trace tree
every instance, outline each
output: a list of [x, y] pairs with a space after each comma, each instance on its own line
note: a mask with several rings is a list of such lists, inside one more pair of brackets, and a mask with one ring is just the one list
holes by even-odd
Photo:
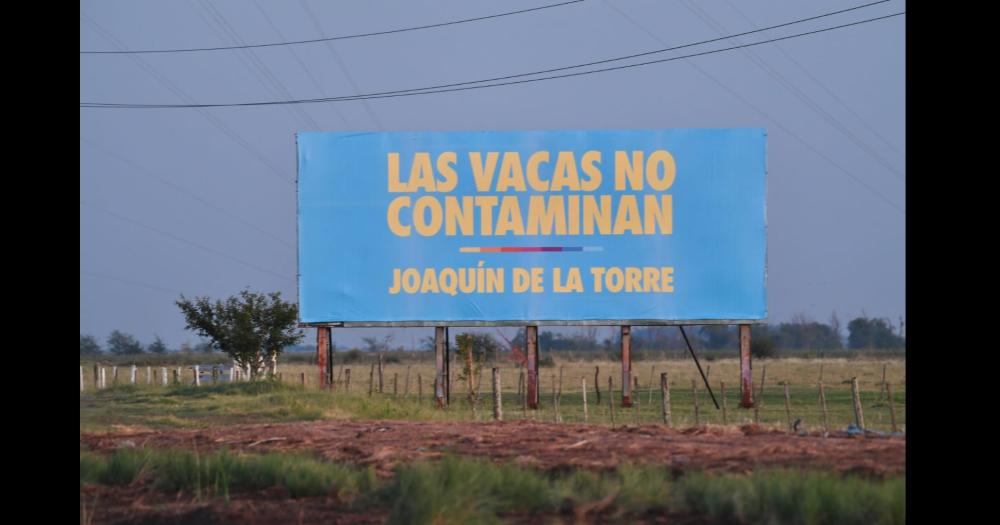
[[86, 356], [100, 355], [102, 351], [99, 344], [94, 336], [81, 334], [80, 339], [80, 355], [88, 355]]
[[202, 341], [195, 346], [194, 349], [195, 352], [203, 353], [207, 354], [213, 352], [214, 349], [212, 343], [209, 341]]
[[107, 339], [107, 346], [110, 353], [117, 355], [124, 355], [139, 354], [143, 353], [143, 348], [141, 343], [133, 336], [129, 334], [114, 330]]
[[158, 335], [155, 338], [154, 342], [149, 345], [147, 351], [151, 353], [160, 354], [166, 353], [168, 349], [166, 345]]
[[236, 296], [231, 296], [225, 301], [218, 300], [213, 303], [206, 297], [196, 297], [193, 301], [182, 296], [176, 303], [185, 318], [187, 328], [212, 341], [213, 346], [225, 353], [242, 366], [250, 366], [251, 378], [256, 377], [272, 359], [280, 355], [285, 347], [296, 344], [304, 338], [304, 334], [297, 329], [297, 305], [280, 300], [280, 292], [260, 293], [243, 290]]
[[851, 320], [848, 324], [848, 346], [853, 349], [870, 348], [874, 349], [905, 348], [905, 340], [894, 333], [893, 327], [887, 319], [862, 317]]

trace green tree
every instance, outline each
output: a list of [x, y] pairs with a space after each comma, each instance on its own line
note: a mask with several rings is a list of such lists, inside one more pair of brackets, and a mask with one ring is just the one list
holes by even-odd
[[117, 355], [124, 355], [139, 354], [143, 353], [143, 348], [141, 343], [133, 336], [129, 334], [114, 330], [107, 339], [107, 347], [110, 353]]
[[213, 346], [225, 353], [242, 366], [250, 366], [252, 379], [256, 377], [272, 359], [280, 355], [285, 347], [296, 344], [304, 338], [304, 334], [297, 329], [297, 305], [280, 300], [280, 291], [266, 294], [243, 290], [236, 296], [213, 302], [206, 296], [189, 300], [182, 296], [176, 303], [185, 318], [187, 328], [212, 341]]
[[853, 349], [860, 349], [864, 348], [879, 349], [905, 348], [905, 340], [894, 333], [891, 323], [886, 319], [863, 316], [851, 320], [848, 324], [848, 346]]
[[194, 351], [196, 352], [203, 353], [207, 354], [213, 352], [214, 349], [210, 341], [203, 341], [194, 346]]
[[80, 335], [80, 355], [85, 355], [89, 356], [98, 355], [102, 353], [100, 346], [95, 337], [88, 335]]
[[160, 354], [166, 353], [168, 349], [166, 345], [157, 334], [153, 343], [148, 346], [147, 351], [151, 353]]

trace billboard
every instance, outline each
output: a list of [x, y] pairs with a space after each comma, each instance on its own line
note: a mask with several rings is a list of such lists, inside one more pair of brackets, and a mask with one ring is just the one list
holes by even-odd
[[750, 322], [766, 320], [766, 134], [764, 129], [664, 129], [640, 130], [425, 132], [307, 132], [298, 134], [298, 285], [300, 321], [303, 325], [400, 326], [503, 324], [692, 324], [729, 321]]

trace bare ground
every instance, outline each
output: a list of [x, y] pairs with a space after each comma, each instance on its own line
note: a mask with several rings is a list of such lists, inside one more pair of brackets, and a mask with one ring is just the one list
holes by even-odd
[[545, 469], [580, 468], [611, 469], [624, 462], [667, 464], [682, 469], [746, 473], [760, 467], [786, 467], [817, 468], [874, 475], [896, 474], [905, 472], [905, 437], [851, 436], [841, 433], [800, 435], [751, 425], [723, 427], [715, 426], [675, 429], [653, 424], [613, 428], [580, 424], [560, 424], [523, 421], [481, 423], [459, 422], [367, 421], [332, 420], [328, 421], [254, 425], [236, 425], [193, 430], [147, 431], [138, 430], [101, 434], [80, 433], [81, 449], [106, 452], [125, 446], [165, 448], [196, 448], [201, 452], [225, 447], [248, 452], [310, 452], [332, 461], [374, 466], [379, 476], [389, 476], [399, 462], [439, 458], [443, 453], [484, 458], [498, 462], [509, 461]]

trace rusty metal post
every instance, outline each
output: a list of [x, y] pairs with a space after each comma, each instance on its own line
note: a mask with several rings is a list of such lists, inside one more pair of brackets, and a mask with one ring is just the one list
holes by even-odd
[[328, 360], [328, 352], [331, 328], [327, 327], [317, 327], [317, 357], [319, 377], [319, 388], [324, 389], [328, 387], [328, 373], [327, 369], [329, 365]]
[[631, 394], [632, 390], [631, 367], [631, 327], [624, 324], [621, 328], [621, 351], [622, 373], [622, 396], [621, 407], [631, 407], [632, 403]]
[[741, 367], [741, 406], [744, 408], [750, 408], [754, 406], [752, 376], [751, 370], [750, 337], [750, 325], [743, 324], [739, 326], [740, 361]]
[[525, 335], [527, 355], [527, 403], [528, 407], [532, 409], [538, 409], [539, 401], [538, 383], [539, 379], [539, 358], [537, 344], [537, 326], [530, 325], [525, 328]]
[[435, 352], [436, 374], [434, 384], [435, 394], [435, 402], [437, 407], [443, 407], [445, 404], [445, 392], [444, 390], [446, 370], [445, 353], [445, 327], [435, 327]]

